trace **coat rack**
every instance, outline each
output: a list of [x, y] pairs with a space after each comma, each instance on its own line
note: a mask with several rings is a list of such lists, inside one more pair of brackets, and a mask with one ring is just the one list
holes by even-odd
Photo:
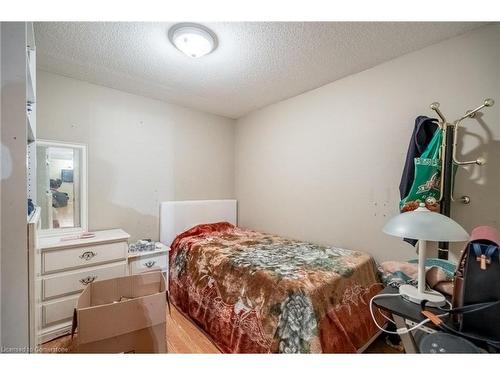
[[[467, 161], [461, 161], [457, 159], [457, 148], [458, 130], [461, 122], [467, 118], [474, 118], [477, 112], [486, 107], [490, 107], [494, 105], [494, 100], [490, 98], [484, 100], [483, 104], [472, 110], [466, 111], [465, 115], [456, 120], [451, 123], [447, 121], [445, 117], [439, 108], [440, 104], [436, 101], [430, 105], [430, 108], [435, 111], [440, 119], [439, 126], [443, 131], [443, 135], [441, 149], [441, 154], [442, 166], [440, 192], [440, 212], [444, 215], [450, 217], [451, 201], [457, 201], [453, 196], [453, 171], [454, 165], [459, 166], [470, 165], [474, 164], [480, 166], [485, 164], [486, 160], [480, 157], [475, 160]], [[440, 242], [438, 245], [438, 257], [441, 259], [448, 259], [449, 242]], [[459, 203], [470, 204], [470, 196], [464, 195], [458, 199]]]

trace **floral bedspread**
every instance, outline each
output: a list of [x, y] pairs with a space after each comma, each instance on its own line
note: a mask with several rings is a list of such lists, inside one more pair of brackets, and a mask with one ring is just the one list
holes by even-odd
[[227, 223], [216, 223], [197, 226], [181, 234], [174, 240], [170, 254], [170, 289], [171, 301], [206, 332], [224, 353], [342, 353], [357, 352], [377, 331], [369, 314], [368, 302], [382, 287], [378, 280], [375, 262], [365, 253], [332, 247], [321, 246], [239, 228]]

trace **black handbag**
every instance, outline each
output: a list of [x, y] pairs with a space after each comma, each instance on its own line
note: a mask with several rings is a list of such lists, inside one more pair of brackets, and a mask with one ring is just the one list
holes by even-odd
[[[477, 304], [493, 303], [500, 300], [500, 253], [498, 239], [498, 234], [494, 228], [488, 227], [478, 227], [472, 231], [472, 239], [463, 252], [455, 274], [453, 298], [453, 306], [459, 308]], [[491, 338], [496, 341], [500, 341], [500, 302], [483, 309], [466, 309], [467, 313], [461, 311], [455, 315], [459, 331], [472, 333]]]
[[[478, 227], [471, 233], [471, 240], [467, 245], [463, 252], [454, 277], [453, 309], [440, 309], [451, 314], [452, 322], [447, 322], [437, 319], [437, 326], [443, 331], [457, 335], [482, 344], [486, 344], [500, 350], [500, 264], [499, 233], [492, 227]], [[425, 309], [425, 302], [421, 305]]]

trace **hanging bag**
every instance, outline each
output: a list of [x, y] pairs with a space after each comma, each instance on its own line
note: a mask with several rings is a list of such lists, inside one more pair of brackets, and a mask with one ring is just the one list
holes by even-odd
[[[454, 282], [453, 303], [454, 307], [461, 307], [473, 304], [500, 301], [500, 256], [499, 252], [500, 236], [494, 228], [483, 226], [474, 229], [471, 235], [471, 240], [463, 252], [455, 274]], [[468, 314], [458, 315], [457, 320], [460, 330], [475, 332], [482, 335], [488, 335], [500, 341], [500, 303], [491, 308]]]
[[[500, 350], [500, 235], [493, 227], [481, 226], [474, 229], [471, 234], [471, 240], [463, 251], [454, 276], [453, 308], [449, 310], [441, 309], [451, 314], [451, 322], [447, 322], [437, 319], [436, 324], [443, 331], [469, 339], [479, 344], [484, 343], [488, 344], [490, 349]], [[425, 302], [421, 305], [425, 310]]]
[[439, 205], [438, 201], [440, 197], [441, 165], [440, 152], [442, 142], [443, 132], [439, 127], [425, 150], [420, 157], [414, 159], [415, 167], [415, 172], [413, 184], [408, 195], [400, 201], [400, 208], [401, 212], [412, 211], [419, 207], [419, 203], [425, 203], [427, 208], [433, 211], [439, 211]]

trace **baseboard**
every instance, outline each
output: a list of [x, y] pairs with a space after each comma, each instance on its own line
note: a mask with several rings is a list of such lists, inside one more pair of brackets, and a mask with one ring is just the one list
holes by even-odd
[[63, 323], [41, 330], [38, 334], [38, 343], [41, 344], [45, 343], [54, 339], [71, 333], [71, 329], [72, 325], [71, 321]]

